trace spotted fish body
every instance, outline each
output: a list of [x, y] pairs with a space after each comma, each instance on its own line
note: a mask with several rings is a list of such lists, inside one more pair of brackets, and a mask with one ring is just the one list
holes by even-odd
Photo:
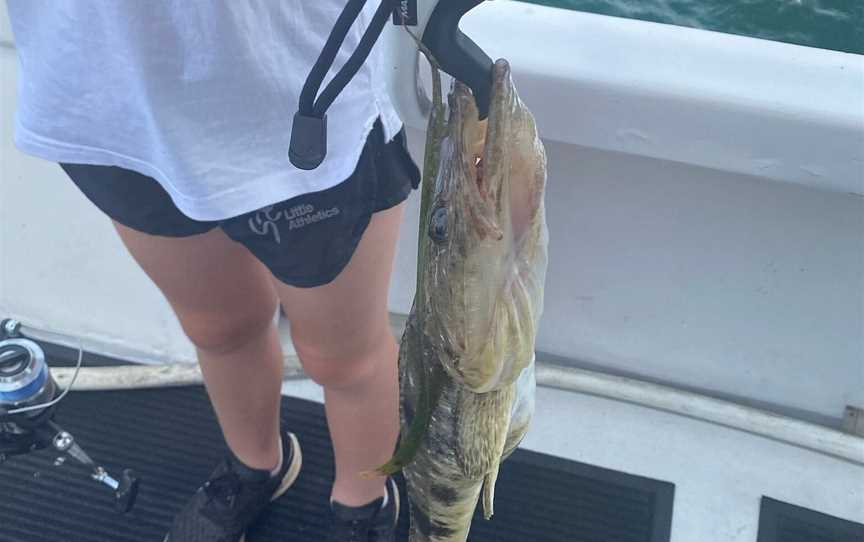
[[480, 122], [471, 91], [457, 81], [448, 97], [449, 116], [430, 128], [434, 162], [424, 182], [418, 267], [418, 290], [400, 346], [400, 389], [403, 436], [425, 428], [403, 470], [407, 482], [411, 513], [411, 541], [465, 542], [477, 502], [481, 499], [487, 519], [492, 513], [494, 486], [500, 464], [523, 439], [534, 411], [534, 344], [545, 279], [547, 236], [543, 200], [546, 175], [545, 154], [532, 116], [517, 95], [507, 62], [500, 59], [494, 66], [492, 95], [488, 119]]

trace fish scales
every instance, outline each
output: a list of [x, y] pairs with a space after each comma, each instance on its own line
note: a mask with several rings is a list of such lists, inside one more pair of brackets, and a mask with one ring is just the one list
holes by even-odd
[[401, 341], [399, 360], [401, 443], [395, 457], [378, 472], [403, 470], [408, 489], [412, 542], [465, 542], [475, 508], [480, 500], [487, 518], [493, 513], [494, 487], [500, 463], [513, 452], [526, 433], [534, 410], [534, 343], [543, 301], [548, 239], [544, 207], [546, 156], [532, 115], [518, 97], [506, 60], [495, 62], [488, 120], [481, 121], [470, 89], [456, 81], [448, 96], [449, 113], [445, 116], [436, 64], [430, 57], [433, 72], [433, 110], [429, 123], [421, 201], [421, 229], [419, 237], [417, 291]]

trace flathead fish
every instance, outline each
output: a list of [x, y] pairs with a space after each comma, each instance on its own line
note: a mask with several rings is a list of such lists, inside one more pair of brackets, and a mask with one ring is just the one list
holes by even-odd
[[465, 542], [478, 500], [482, 501], [486, 519], [492, 516], [494, 488], [500, 463], [513, 451], [526, 433], [534, 408], [534, 343], [542, 306], [547, 257], [547, 230], [544, 212], [546, 157], [532, 114], [519, 99], [507, 61], [495, 62], [488, 119], [480, 120], [474, 99], [468, 87], [456, 81], [448, 97], [449, 112], [445, 115], [437, 72], [433, 67], [435, 89], [428, 133], [421, 202], [417, 291], [400, 345], [400, 407], [403, 438], [395, 457], [378, 472], [403, 470], [408, 488], [411, 516], [411, 541]]

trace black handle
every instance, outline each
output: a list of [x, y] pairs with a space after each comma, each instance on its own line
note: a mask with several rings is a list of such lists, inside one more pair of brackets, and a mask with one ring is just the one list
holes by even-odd
[[484, 119], [488, 116], [489, 104], [491, 94], [493, 62], [487, 54], [458, 28], [461, 17], [485, 0], [440, 0], [434, 9], [427, 24], [422, 40], [435, 57], [443, 70], [472, 89], [478, 107], [480, 119]]
[[115, 493], [115, 509], [121, 513], [127, 513], [131, 510], [135, 503], [138, 493], [140, 481], [135, 471], [129, 469], [125, 469], [122, 474], [119, 486]]

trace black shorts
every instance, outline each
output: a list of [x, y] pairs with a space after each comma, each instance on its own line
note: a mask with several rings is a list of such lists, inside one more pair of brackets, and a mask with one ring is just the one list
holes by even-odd
[[369, 135], [356, 168], [348, 179], [331, 188], [298, 196], [249, 213], [217, 221], [196, 221], [183, 214], [175, 205], [168, 194], [155, 179], [121, 167], [60, 163], [62, 168], [88, 199], [112, 219], [134, 230], [153, 235], [172, 237], [192, 236], [219, 227], [232, 239], [244, 245], [281, 281], [297, 287], [315, 287], [332, 281], [348, 263], [373, 213], [390, 208], [404, 201], [419, 184], [420, 172], [407, 151], [404, 129], [389, 142], [384, 141], [383, 129], [379, 119]]

